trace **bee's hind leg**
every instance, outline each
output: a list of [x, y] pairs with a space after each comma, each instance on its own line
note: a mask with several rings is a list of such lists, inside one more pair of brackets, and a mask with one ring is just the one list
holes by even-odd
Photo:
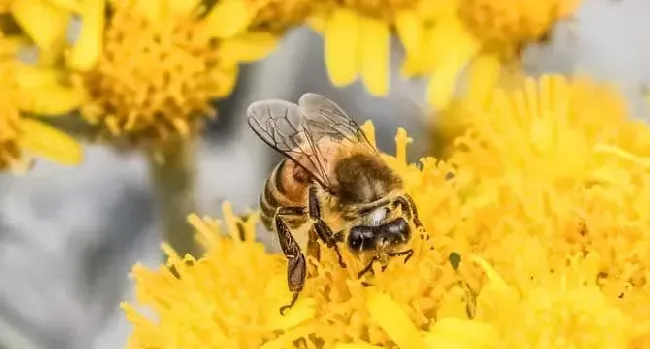
[[285, 311], [291, 308], [296, 302], [300, 293], [303, 289], [306, 277], [306, 259], [300, 248], [289, 229], [286, 223], [282, 220], [281, 216], [296, 215], [302, 213], [302, 208], [296, 208], [290, 207], [288, 208], [279, 208], [276, 212], [275, 219], [274, 217], [276, 231], [278, 235], [279, 241], [283, 252], [288, 261], [287, 270], [287, 278], [289, 290], [293, 292], [292, 299], [290, 303], [280, 308], [280, 312], [283, 316]]

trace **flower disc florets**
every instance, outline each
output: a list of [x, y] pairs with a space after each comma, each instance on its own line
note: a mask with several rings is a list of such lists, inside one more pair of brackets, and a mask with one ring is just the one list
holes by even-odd
[[84, 74], [83, 78], [91, 97], [91, 102], [83, 108], [84, 115], [90, 122], [104, 124], [111, 136], [125, 136], [131, 144], [141, 145], [164, 140], [170, 136], [191, 134], [199, 129], [205, 117], [214, 117], [217, 113], [210, 107], [211, 98], [222, 95], [224, 90], [229, 91], [233, 84], [236, 68], [235, 64], [225, 64], [220, 60], [218, 42], [196, 32], [196, 20], [192, 15], [182, 16], [173, 16], [154, 21], [129, 3], [117, 3], [108, 22], [105, 37], [104, 52], [94, 70]]

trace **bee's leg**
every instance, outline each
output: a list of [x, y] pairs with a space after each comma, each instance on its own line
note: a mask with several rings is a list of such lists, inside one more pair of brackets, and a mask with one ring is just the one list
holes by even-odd
[[406, 256], [404, 260], [404, 263], [407, 263], [409, 259], [413, 256], [414, 252], [414, 250], [413, 249], [409, 249], [404, 251], [393, 253], [392, 253], [387, 254], [391, 257], [402, 256]]
[[290, 207], [288, 208], [278, 208], [274, 219], [276, 231], [278, 235], [280, 244], [283, 252], [288, 261], [287, 276], [289, 290], [293, 292], [292, 300], [289, 304], [281, 307], [280, 312], [283, 316], [285, 311], [294, 305], [304, 285], [306, 277], [306, 259], [300, 248], [289, 229], [286, 223], [282, 220], [282, 216], [302, 214], [303, 208], [298, 208]]
[[394, 204], [396, 206], [400, 206], [403, 211], [406, 212], [410, 219], [412, 219], [416, 226], [424, 231], [424, 228], [419, 216], [417, 208], [413, 200], [410, 195], [404, 193], [404, 196], [401, 196], [395, 199]]
[[372, 267], [374, 263], [374, 262], [379, 261], [379, 257], [375, 255], [367, 265], [362, 270], [358, 272], [358, 278], [359, 278], [363, 277], [366, 273], [371, 272], [372, 272]]
[[316, 188], [313, 184], [309, 189], [309, 217], [315, 222], [314, 227], [319, 238], [323, 240], [328, 248], [332, 248], [336, 253], [338, 258], [338, 262], [341, 267], [345, 268], [346, 266], [337, 244], [337, 238], [330, 228], [322, 219], [320, 211], [320, 204], [317, 195]]

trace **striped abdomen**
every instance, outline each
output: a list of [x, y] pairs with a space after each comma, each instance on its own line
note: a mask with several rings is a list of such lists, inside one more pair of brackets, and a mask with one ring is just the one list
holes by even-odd
[[[304, 171], [291, 160], [283, 159], [279, 163], [270, 174], [265, 184], [265, 186], [260, 198], [261, 216], [261, 220], [265, 227], [270, 231], [274, 231], [273, 220], [277, 207], [305, 207], [307, 202], [308, 188], [308, 178], [304, 175]], [[295, 217], [283, 217], [283, 219], [290, 229], [296, 229], [307, 221], [307, 215]]]

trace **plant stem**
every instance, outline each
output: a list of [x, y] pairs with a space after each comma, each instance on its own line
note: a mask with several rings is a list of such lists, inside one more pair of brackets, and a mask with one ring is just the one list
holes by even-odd
[[201, 250], [195, 240], [193, 230], [187, 221], [188, 214], [196, 212], [195, 189], [196, 160], [195, 147], [195, 140], [190, 138], [184, 138], [165, 143], [165, 147], [149, 155], [149, 161], [156, 200], [158, 207], [157, 212], [162, 215], [163, 231], [163, 240], [169, 244], [180, 255], [190, 254], [196, 257], [200, 256]]

